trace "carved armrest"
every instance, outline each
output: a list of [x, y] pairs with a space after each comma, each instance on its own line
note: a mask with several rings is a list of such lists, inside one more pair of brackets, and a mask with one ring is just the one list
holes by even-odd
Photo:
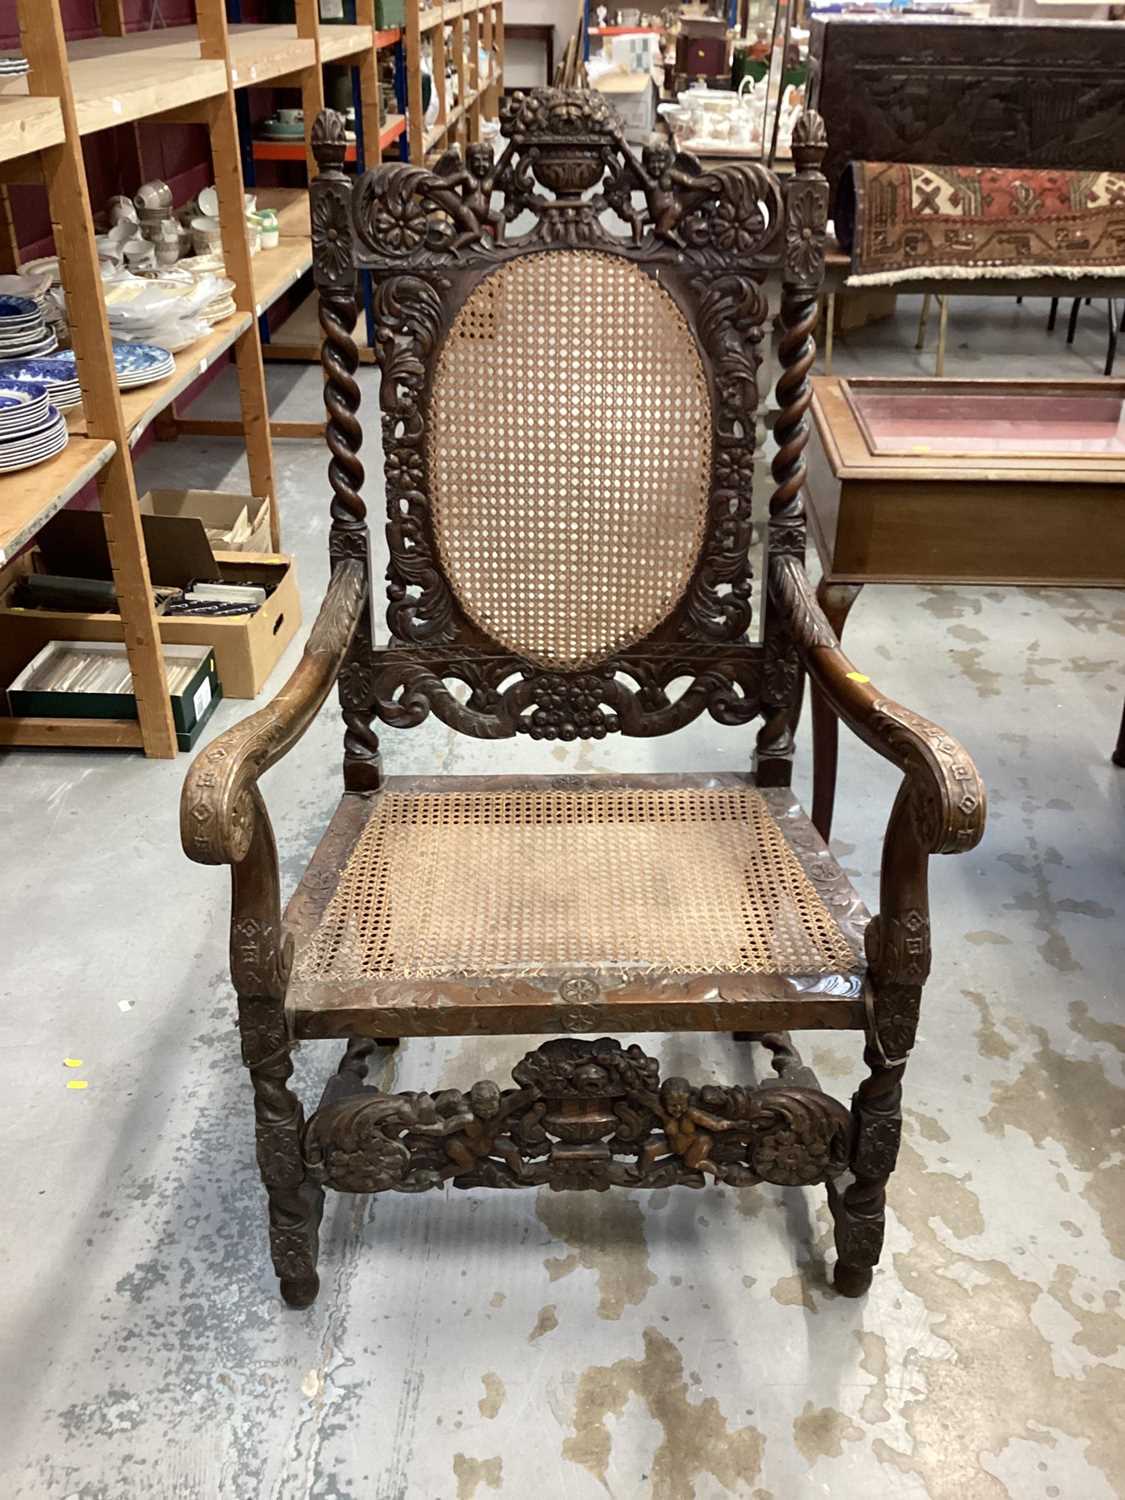
[[775, 558], [770, 574], [771, 593], [802, 656], [803, 664], [840, 719], [871, 748], [904, 771], [915, 803], [915, 820], [928, 853], [955, 853], [972, 849], [982, 838], [986, 819], [986, 791], [971, 757], [955, 738], [940, 727], [885, 696], [848, 659], [821, 608], [803, 567], [792, 556]]
[[336, 568], [299, 663], [276, 697], [270, 703], [218, 737], [196, 757], [188, 771], [181, 798], [181, 837], [185, 853], [196, 862], [211, 864], [237, 864], [245, 858], [254, 835], [258, 802], [256, 787], [259, 777], [297, 742], [314, 719], [336, 679], [367, 600], [366, 569], [362, 560], [348, 559]]
[[868, 1032], [871, 1060], [890, 1070], [877, 1089], [891, 1097], [915, 1038], [923, 985], [930, 971], [931, 955], [927, 868], [930, 854], [961, 852], [975, 847], [984, 833], [987, 795], [974, 763], [962, 746], [941, 728], [880, 694], [867, 677], [853, 667], [820, 607], [802, 565], [792, 557], [777, 556], [770, 567], [770, 596], [781, 612], [806, 669], [839, 718], [868, 745], [905, 773], [886, 827], [880, 871], [879, 913], [868, 923], [864, 941], [873, 987]]

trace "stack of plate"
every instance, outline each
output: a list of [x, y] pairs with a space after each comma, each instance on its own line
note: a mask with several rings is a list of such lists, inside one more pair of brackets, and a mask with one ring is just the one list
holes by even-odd
[[78, 406], [81, 402], [81, 394], [72, 351], [63, 351], [57, 354], [38, 359], [19, 360], [0, 364], [0, 382], [44, 388], [50, 403], [60, 411]]
[[29, 71], [29, 64], [26, 58], [21, 55], [0, 55], [0, 78], [6, 78], [26, 75]]
[[27, 468], [53, 457], [67, 445], [69, 435], [64, 419], [56, 408], [50, 404], [46, 390], [40, 386], [10, 382], [0, 382], [0, 473], [8, 473]]
[[175, 371], [175, 361], [171, 352], [159, 346], [145, 343], [128, 342], [115, 339], [112, 344], [119, 385], [122, 390], [143, 386], [169, 377]]
[[[0, 363], [0, 381], [22, 385], [38, 385], [46, 388], [48, 399], [55, 408], [62, 410], [78, 405], [81, 399], [73, 350], [63, 350], [49, 357]], [[151, 344], [133, 343], [114, 339], [113, 351], [120, 389], [131, 389], [168, 378], [175, 370], [175, 359], [168, 350]]]
[[53, 331], [46, 327], [42, 305], [30, 298], [15, 296], [0, 296], [0, 359], [35, 356], [49, 353], [57, 348], [57, 339]]

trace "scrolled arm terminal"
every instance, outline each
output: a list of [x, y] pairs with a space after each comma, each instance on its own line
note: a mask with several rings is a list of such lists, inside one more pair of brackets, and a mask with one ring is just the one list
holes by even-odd
[[260, 776], [287, 753], [310, 726], [336, 679], [367, 600], [366, 568], [360, 559], [347, 559], [336, 568], [299, 664], [275, 698], [266, 706], [221, 735], [195, 758], [187, 774], [181, 798], [181, 839], [188, 857], [203, 864], [238, 864], [247, 856], [257, 820], [255, 791]]

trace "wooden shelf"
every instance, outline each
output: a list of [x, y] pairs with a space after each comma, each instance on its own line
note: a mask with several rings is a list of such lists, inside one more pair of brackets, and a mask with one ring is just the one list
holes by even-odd
[[[304, 187], [294, 188], [267, 187], [254, 189], [259, 209], [269, 209], [277, 214], [282, 242], [290, 238], [309, 237], [311, 232], [308, 189]], [[255, 266], [264, 256], [276, 253], [264, 250], [255, 261]]]
[[424, 138], [425, 147], [427, 151], [447, 133], [460, 119], [463, 112], [462, 104], [458, 104], [448, 111], [446, 119], [437, 123], [426, 132]]
[[[80, 133], [84, 135], [112, 126], [153, 116], [224, 94], [226, 90], [226, 66], [221, 60], [202, 60], [196, 26], [176, 26], [118, 37], [101, 37], [72, 42], [67, 49]], [[316, 67], [316, 42], [298, 36], [294, 24], [235, 24], [229, 27], [232, 80], [236, 89], [257, 86]], [[5, 80], [0, 86], [3, 100], [27, 96], [27, 78]], [[365, 32], [370, 46], [371, 28], [342, 28], [350, 33]]]
[[[251, 143], [254, 160], [273, 161], [306, 161], [307, 152], [304, 140], [271, 140], [258, 138]], [[387, 149], [405, 130], [405, 117], [400, 115], [388, 115], [379, 136], [379, 151]], [[357, 144], [353, 141], [346, 146], [345, 163], [354, 164], [357, 159]]]
[[[322, 335], [319, 322], [318, 297], [314, 290], [293, 312], [287, 320], [273, 334], [269, 343], [263, 345], [263, 355], [269, 360], [312, 362], [319, 360]], [[359, 360], [363, 364], [375, 363], [374, 350], [365, 345], [364, 315], [361, 307], [356, 330]]]
[[232, 80], [236, 89], [255, 86], [314, 67], [316, 62], [316, 44], [312, 38], [299, 37], [295, 25], [280, 23], [247, 24], [229, 25]]
[[332, 62], [360, 55], [371, 50], [374, 44], [374, 34], [370, 26], [352, 24], [322, 23], [320, 31], [320, 48], [322, 62]]
[[251, 261], [255, 296], [255, 313], [259, 316], [312, 267], [311, 240], [304, 236], [288, 239], [283, 237], [276, 249], [263, 251]]
[[61, 143], [64, 139], [64, 127], [58, 99], [25, 96], [0, 98], [0, 161], [7, 161]]
[[0, 565], [27, 543], [38, 529], [58, 511], [103, 468], [115, 451], [114, 441], [72, 436], [68, 446], [53, 459], [29, 469], [0, 477]]
[[[134, 445], [156, 416], [201, 375], [251, 324], [250, 315], [237, 313], [213, 328], [210, 334], [176, 356], [174, 373], [165, 380], [135, 389], [121, 391], [121, 404], [130, 448]], [[67, 413], [67, 423], [72, 433], [85, 435], [86, 417], [82, 406]]]
[[120, 749], [126, 748], [141, 749], [144, 745], [141, 725], [135, 720], [65, 718], [10, 717], [0, 714], [0, 746], [10, 748], [56, 747], [60, 748], [85, 747]]
[[196, 27], [176, 27], [154, 32], [134, 33], [124, 37], [101, 37], [72, 43], [67, 49], [79, 131], [83, 135], [225, 94], [227, 86], [226, 67], [222, 61], [200, 59]]
[[406, 120], [404, 115], [391, 114], [385, 117], [379, 140], [380, 151], [387, 149], [393, 142], [403, 135], [406, 127]]

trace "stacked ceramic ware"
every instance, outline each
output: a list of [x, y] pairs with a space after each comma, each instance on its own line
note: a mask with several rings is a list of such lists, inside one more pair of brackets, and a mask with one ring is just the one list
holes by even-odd
[[75, 407], [82, 401], [73, 354], [70, 350], [37, 359], [19, 360], [0, 364], [0, 380], [8, 385], [15, 384], [32, 388], [43, 387], [51, 404], [60, 411]]
[[[0, 381], [10, 385], [45, 388], [48, 399], [55, 408], [63, 410], [80, 405], [81, 395], [73, 350], [64, 350], [48, 357], [0, 363]], [[175, 369], [175, 360], [168, 350], [151, 344], [133, 343], [115, 339], [112, 345], [120, 389], [129, 389], [166, 379]]]
[[30, 298], [17, 296], [0, 296], [0, 360], [40, 356], [57, 349], [57, 339], [54, 331], [46, 326], [42, 304]]
[[27, 59], [21, 55], [4, 54], [0, 56], [0, 78], [5, 78], [23, 76], [29, 72], [29, 65]]
[[170, 377], [175, 371], [175, 361], [171, 352], [157, 345], [113, 339], [113, 353], [120, 389], [125, 390], [146, 385]]
[[65, 421], [56, 407], [49, 402], [48, 392], [41, 386], [0, 380], [0, 473], [9, 473], [30, 467], [55, 456], [66, 446], [69, 436]]

